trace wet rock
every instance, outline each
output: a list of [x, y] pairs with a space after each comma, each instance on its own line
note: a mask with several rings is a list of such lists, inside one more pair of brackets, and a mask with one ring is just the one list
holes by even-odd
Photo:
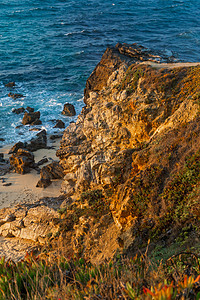
[[4, 158], [4, 154], [2, 153], [0, 153], [0, 162], [5, 162]]
[[23, 125], [18, 125], [14, 128], [18, 129], [23, 127]]
[[33, 138], [26, 146], [26, 147], [28, 150], [33, 152], [34, 151], [39, 150], [37, 149], [42, 149], [47, 147], [47, 137], [46, 130], [43, 130], [36, 134], [36, 137]]
[[37, 125], [41, 125], [42, 123], [43, 122], [39, 119], [37, 119], [31, 123], [32, 126]]
[[5, 83], [5, 87], [12, 88], [16, 85], [15, 82], [10, 82], [6, 84]]
[[46, 187], [50, 185], [51, 183], [51, 179], [62, 179], [64, 176], [63, 168], [59, 163], [54, 161], [46, 166], [42, 167], [40, 174], [40, 179], [36, 186], [39, 187]]
[[28, 106], [27, 105], [26, 110], [30, 113], [34, 112], [34, 108], [32, 108]]
[[12, 166], [16, 173], [22, 174], [29, 173], [31, 168], [33, 167], [35, 162], [34, 161], [34, 156], [30, 151], [23, 149], [18, 149], [16, 153], [13, 153], [11, 157], [9, 158], [10, 162], [11, 167]]
[[3, 186], [11, 186], [13, 184], [11, 183], [4, 183]]
[[14, 99], [22, 98], [25, 97], [23, 94], [15, 93], [9, 93], [8, 96]]
[[50, 135], [49, 138], [50, 140], [54, 140], [57, 139], [62, 138], [62, 135], [56, 134], [58, 135], [54, 134], [56, 135]]
[[40, 112], [39, 111], [35, 112], [25, 112], [22, 122], [23, 125], [28, 125], [26, 124], [35, 125], [37, 125], [33, 123], [35, 122], [39, 122], [40, 123], [39, 126], [41, 123], [40, 119], [39, 121], [40, 117]]
[[38, 128], [30, 128], [29, 131], [40, 131], [42, 129]]
[[24, 149], [25, 148], [25, 144], [22, 142], [21, 141], [17, 142], [9, 151], [8, 154], [10, 154], [17, 153], [18, 149], [21, 149], [19, 148]]
[[62, 114], [66, 116], [74, 116], [76, 115], [76, 111], [75, 110], [74, 105], [70, 104], [71, 103], [66, 103], [65, 105], [64, 103], [64, 107], [62, 113]]
[[65, 128], [65, 123], [61, 120], [56, 120], [56, 125], [52, 128], [61, 128], [59, 129]]
[[23, 107], [19, 107], [21, 108], [13, 109], [12, 112], [16, 114], [24, 113], [25, 112], [25, 108]]

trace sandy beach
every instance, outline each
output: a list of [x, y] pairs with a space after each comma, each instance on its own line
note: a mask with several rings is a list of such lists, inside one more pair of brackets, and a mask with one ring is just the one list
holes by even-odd
[[[48, 187], [44, 189], [45, 188], [37, 188], [36, 185], [40, 177], [40, 175], [36, 170], [32, 169], [30, 173], [22, 175], [16, 173], [10, 172], [3, 176], [0, 176], [0, 209], [6, 207], [12, 206], [18, 203], [27, 202], [31, 202], [39, 199], [43, 197], [54, 197], [59, 196], [60, 190], [61, 180], [53, 180], [52, 184]], [[59, 147], [60, 140], [57, 140], [54, 144], [50, 145], [54, 147], [51, 149], [41, 149], [34, 152], [35, 160], [36, 163], [43, 158], [48, 158], [48, 162], [46, 164], [50, 163], [53, 160], [59, 161], [56, 155], [56, 151]], [[9, 157], [8, 153], [12, 145], [7, 146], [0, 149], [0, 153], [4, 153], [4, 159]], [[5, 183], [12, 183], [8, 186], [4, 186]], [[44, 163], [41, 167], [45, 165]]]

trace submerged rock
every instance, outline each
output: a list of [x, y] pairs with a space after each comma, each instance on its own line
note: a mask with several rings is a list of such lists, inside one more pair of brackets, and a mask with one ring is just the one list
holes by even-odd
[[23, 107], [19, 107], [21, 108], [13, 109], [12, 112], [16, 114], [24, 113], [25, 112], [25, 108]]
[[32, 108], [28, 106], [27, 105], [26, 110], [30, 113], [34, 112], [34, 108]]
[[23, 94], [17, 93], [9, 93], [8, 96], [14, 99], [22, 98], [25, 97]]
[[15, 82], [10, 82], [6, 84], [5, 83], [5, 87], [12, 88], [16, 85]]

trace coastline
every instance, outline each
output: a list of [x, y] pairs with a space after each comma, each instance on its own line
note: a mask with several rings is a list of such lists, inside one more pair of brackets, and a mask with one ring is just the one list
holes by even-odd
[[[40, 177], [40, 175], [36, 170], [32, 169], [30, 173], [22, 175], [15, 173], [11, 171], [3, 176], [1, 176], [0, 185], [0, 209], [13, 206], [19, 203], [24, 203], [34, 202], [38, 200], [43, 197], [56, 197], [60, 195], [60, 190], [61, 180], [52, 180], [52, 184], [46, 188], [37, 188], [36, 185]], [[48, 158], [48, 162], [42, 165], [42, 167], [51, 162], [59, 159], [56, 156], [56, 151], [59, 147], [60, 139], [55, 142], [50, 144], [53, 148], [49, 149], [40, 149], [34, 152], [35, 161], [36, 163], [43, 158]], [[4, 158], [8, 160], [9, 156], [8, 153], [12, 145], [7, 145], [0, 149], [0, 153], [4, 153]], [[4, 183], [11, 183], [11, 186], [3, 186]]]

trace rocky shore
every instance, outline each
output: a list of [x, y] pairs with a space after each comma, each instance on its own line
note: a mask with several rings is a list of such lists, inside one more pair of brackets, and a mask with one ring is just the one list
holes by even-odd
[[[200, 65], [174, 63], [173, 58], [161, 57], [140, 46], [119, 44], [106, 50], [100, 62], [87, 80], [84, 95], [84, 107], [76, 123], [72, 123], [65, 129], [59, 148], [56, 153], [59, 163], [42, 168], [39, 184], [43, 188], [53, 179], [62, 178], [61, 195], [57, 198], [48, 197], [35, 201], [0, 210], [0, 234], [5, 238], [24, 240], [28, 240], [37, 244], [37, 248], [51, 244], [51, 248], [56, 249], [56, 243], [61, 241], [65, 244], [64, 251], [68, 253], [77, 253], [82, 256], [90, 257], [91, 261], [99, 262], [111, 258], [118, 251], [131, 255], [146, 246], [148, 239], [152, 240], [149, 248], [153, 249], [158, 242], [168, 247], [176, 240], [182, 228], [188, 226], [191, 239], [188, 239], [188, 245], [199, 243], [199, 231], [195, 229], [199, 224], [200, 184], [199, 186], [200, 126], [199, 117], [200, 81], [199, 77]], [[26, 173], [26, 168], [38, 167], [29, 153], [34, 147], [34, 141], [12, 152], [10, 163], [20, 175]], [[37, 137], [40, 145], [45, 142], [44, 133], [40, 132]], [[76, 113], [67, 105], [63, 110]], [[21, 156], [28, 158], [25, 163]]]

